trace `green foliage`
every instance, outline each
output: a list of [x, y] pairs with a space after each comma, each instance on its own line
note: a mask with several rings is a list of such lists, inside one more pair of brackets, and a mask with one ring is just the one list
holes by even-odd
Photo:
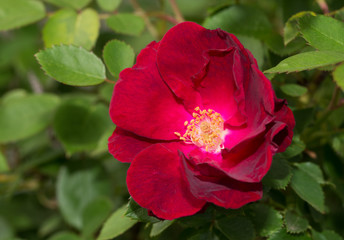
[[279, 212], [273, 209], [273, 208], [263, 204], [256, 204], [251, 207], [250, 217], [255, 226], [256, 232], [259, 236], [266, 237], [270, 236], [274, 233], [278, 231], [282, 226], [283, 225], [282, 216]]
[[132, 227], [137, 221], [130, 218], [124, 215], [127, 210], [127, 206], [125, 205], [115, 211], [106, 221], [103, 227], [97, 240], [105, 240], [112, 239], [120, 235]]
[[127, 13], [120, 13], [122, 14], [117, 14], [112, 16], [108, 18], [106, 22], [109, 27], [113, 30], [118, 33], [136, 36], [140, 35], [144, 29], [145, 26], [142, 17], [133, 14]]
[[301, 198], [307, 202], [317, 210], [322, 213], [326, 212], [325, 211], [324, 198], [324, 193], [319, 183], [310, 175], [299, 169], [294, 169], [293, 174], [293, 176], [291, 180], [291, 186], [293, 189], [299, 196]]
[[45, 15], [45, 10], [44, 6], [41, 2], [34, 0], [13, 0], [9, 1], [5, 0], [0, 0], [0, 31], [7, 30], [19, 27], [36, 22], [43, 18]]
[[245, 239], [249, 240], [254, 239], [255, 235], [255, 231], [254, 227], [252, 223], [248, 218], [240, 216], [230, 216], [228, 217], [222, 218], [217, 221], [217, 228], [228, 238], [226, 239], [235, 240], [240, 240]]
[[97, 0], [97, 2], [99, 6], [102, 10], [111, 12], [112, 11], [116, 10], [116, 8], [120, 5], [121, 1], [122, 0]]
[[85, 50], [85, 49], [79, 47], [60, 45], [62, 46], [56, 46], [43, 50], [36, 54], [37, 59], [46, 73], [53, 78], [62, 83], [71, 85], [76, 86], [86, 86], [99, 84], [105, 80], [105, 67], [100, 59], [92, 53]]
[[303, 95], [307, 92], [307, 88], [304, 87], [296, 84], [286, 84], [282, 86], [281, 85], [281, 90], [286, 94], [293, 97], [298, 97]]
[[116, 77], [118, 77], [119, 73], [124, 69], [132, 66], [134, 62], [134, 59], [135, 55], [133, 50], [130, 46], [125, 43], [121, 41], [116, 40], [112, 40], [105, 45], [103, 52], [103, 57], [107, 67], [109, 69], [110, 73]]
[[43, 29], [43, 39], [46, 47], [48, 48], [54, 45], [65, 44], [71, 44], [82, 47], [88, 50], [92, 48], [96, 41], [98, 37], [99, 27], [100, 26], [98, 14], [97, 12], [91, 9], [86, 9], [79, 13], [71, 9], [63, 9], [53, 14], [46, 23]]
[[0, 143], [6, 143], [20, 140], [31, 136], [41, 131], [51, 123], [53, 113], [59, 103], [59, 98], [56, 96], [51, 94], [33, 95], [29, 94], [22, 96], [15, 96], [8, 94], [0, 105], [0, 127], [1, 125]]
[[[108, 139], [115, 127], [110, 118], [108, 110], [115, 83], [123, 69], [132, 67], [139, 52], [153, 40], [158, 42], [177, 21], [173, 1], [165, 0], [154, 1], [148, 0], [131, 1], [113, 0], [0, 0], [0, 240], [93, 240], [97, 239], [200, 240], [251, 240], [342, 240], [344, 235], [342, 224], [344, 220], [344, 58], [344, 4], [338, 0], [279, 0], [244, 1], [224, 0], [175, 0], [184, 20], [200, 23], [211, 29], [220, 28], [235, 35], [256, 59], [259, 67], [269, 77], [278, 98], [285, 98], [295, 117], [296, 124], [291, 145], [283, 152], [274, 153], [270, 169], [262, 181], [263, 199], [236, 209], [226, 209], [210, 204], [196, 214], [171, 221], [156, 218], [146, 209], [138, 205], [128, 194], [125, 178], [129, 164], [118, 163], [108, 152]], [[325, 14], [319, 4], [328, 4], [329, 12]]]
[[285, 219], [284, 220], [287, 232], [292, 233], [300, 233], [306, 231], [309, 225], [307, 220], [304, 218], [296, 214], [289, 210], [288, 210], [285, 215]]

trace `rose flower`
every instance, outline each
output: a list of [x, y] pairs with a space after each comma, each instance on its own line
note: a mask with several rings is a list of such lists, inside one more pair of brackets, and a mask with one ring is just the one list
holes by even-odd
[[185, 22], [170, 29], [160, 42], [153, 42], [140, 52], [135, 65], [122, 71], [114, 90], [110, 105], [110, 117], [117, 126], [108, 143], [110, 153], [119, 161], [131, 163], [127, 176], [127, 184], [130, 195], [141, 206], [151, 211], [158, 217], [164, 219], [172, 219], [197, 213], [208, 202], [222, 207], [234, 209], [262, 198], [262, 179], [269, 169], [275, 153], [284, 151], [291, 142], [295, 123], [293, 115], [284, 100], [277, 99], [270, 82], [257, 67], [256, 61], [249, 51], [245, 49], [235, 36], [219, 29], [215, 30], [208, 30], [195, 23]]

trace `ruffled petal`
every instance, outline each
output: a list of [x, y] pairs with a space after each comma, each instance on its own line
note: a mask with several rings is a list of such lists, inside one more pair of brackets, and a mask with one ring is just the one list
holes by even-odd
[[214, 169], [209, 169], [209, 166], [205, 167], [208, 171], [206, 173], [212, 172], [210, 176], [205, 176], [203, 171], [202, 173], [188, 164], [186, 159], [184, 157], [183, 162], [184, 169], [192, 194], [196, 197], [226, 208], [230, 208], [235, 209], [240, 207], [250, 202], [256, 201], [261, 199], [263, 192], [261, 183], [248, 183], [237, 181], [226, 176], [218, 170]]
[[190, 118], [190, 115], [162, 80], [156, 66], [156, 48], [159, 44], [154, 42], [141, 51], [137, 59], [137, 63], [134, 67], [123, 70], [120, 74], [120, 78], [115, 86], [110, 106], [110, 116], [114, 123], [121, 128], [143, 137], [155, 139], [168, 140], [176, 139], [174, 132], [183, 132], [184, 128], [183, 124], [185, 120]]
[[182, 169], [180, 157], [178, 154], [178, 147], [184, 147], [177, 143], [171, 143], [169, 144], [156, 144], [146, 149], [138, 154], [131, 164], [127, 174], [127, 182], [129, 193], [139, 205], [152, 211], [157, 217], [170, 220], [173, 219], [194, 214], [200, 210], [207, 201], [196, 199], [191, 193], [187, 184], [184, 179]]
[[276, 153], [277, 152], [281, 152], [285, 151], [287, 147], [291, 144], [293, 135], [293, 129], [295, 126], [295, 121], [294, 116], [291, 110], [287, 105], [287, 104], [286, 100], [276, 99], [275, 112], [276, 117], [275, 121], [278, 123], [285, 123], [285, 124], [284, 128], [279, 130], [279, 132], [275, 134], [272, 141], [277, 147]]
[[156, 143], [154, 141], [140, 137], [119, 127], [118, 126], [108, 140], [108, 148], [110, 153], [118, 160], [122, 162], [131, 162], [137, 154], [143, 150], [151, 145]]
[[175, 26], [168, 31], [163, 38], [160, 43], [157, 56], [157, 64], [162, 77], [167, 84], [175, 94], [177, 96], [183, 100], [187, 108], [192, 111], [194, 107], [198, 106], [202, 108], [200, 101], [200, 97], [198, 93], [194, 88], [195, 78], [202, 78], [206, 73], [206, 68], [209, 61], [204, 55], [205, 52], [212, 49], [226, 49], [229, 47], [227, 43], [221, 35], [218, 30], [208, 30], [197, 24], [192, 22], [185, 22]]

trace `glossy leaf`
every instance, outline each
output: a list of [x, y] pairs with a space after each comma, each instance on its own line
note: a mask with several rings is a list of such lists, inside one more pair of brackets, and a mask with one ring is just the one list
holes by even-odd
[[299, 136], [294, 136], [290, 145], [286, 150], [286, 151], [280, 154], [282, 156], [285, 158], [291, 158], [296, 156], [300, 154], [304, 151], [305, 147], [305, 143], [301, 140]]
[[112, 40], [105, 45], [103, 52], [103, 57], [106, 64], [111, 74], [118, 78], [119, 73], [124, 69], [130, 67], [133, 65], [135, 56], [134, 51], [131, 46], [128, 45], [124, 42], [117, 40]]
[[54, 45], [63, 44], [71, 44], [83, 47], [89, 50], [93, 47], [98, 37], [99, 28], [100, 26], [98, 14], [97, 12], [91, 9], [86, 9], [79, 13], [78, 13], [71, 9], [63, 9], [59, 11], [52, 15], [46, 23], [43, 29], [43, 39], [46, 47], [48, 48]]
[[125, 213], [125, 217], [126, 216], [138, 221], [145, 222], [155, 223], [160, 221], [160, 220], [152, 216], [149, 216], [148, 213], [147, 209], [143, 208], [136, 203], [131, 197], [129, 200], [127, 212]]
[[249, 215], [254, 224], [254, 226], [258, 235], [263, 237], [267, 237], [278, 231], [282, 226], [283, 225], [282, 216], [280, 213], [271, 207], [263, 204], [255, 204], [253, 205], [252, 205], [250, 210], [251, 210]]
[[133, 14], [127, 13], [118, 13], [120, 14], [113, 15], [108, 18], [107, 18], [106, 22], [109, 27], [113, 30], [118, 33], [136, 36], [140, 35], [144, 29], [145, 25], [143, 20], [142, 17]]
[[304, 95], [306, 92], [307, 94], [307, 88], [299, 85], [297, 84], [285, 84], [280, 87], [283, 92], [288, 95], [294, 97], [298, 97]]
[[122, 207], [118, 209], [109, 217], [105, 223], [102, 228], [99, 236], [96, 240], [107, 240], [112, 239], [122, 234], [133, 226], [137, 221], [125, 216], [125, 212], [127, 211], [127, 207], [128, 206], [124, 205]]
[[218, 220], [217, 222], [217, 226], [218, 228], [228, 239], [233, 240], [253, 240], [255, 236], [255, 231], [254, 227], [252, 223], [248, 218], [240, 216], [229, 216], [231, 217], [226, 217]]
[[293, 172], [293, 176], [291, 180], [291, 186], [293, 189], [297, 194], [301, 198], [307, 202], [317, 210], [323, 214], [325, 210], [324, 195], [323, 191], [319, 183], [312, 177], [308, 174], [296, 168]]
[[59, 103], [59, 99], [57, 96], [50, 94], [43, 94], [41, 95], [29, 95], [20, 97], [16, 97], [6, 101], [0, 104], [0, 143], [6, 143], [20, 140], [31, 136], [39, 132], [49, 125], [52, 119], [52, 115], [54, 111]]
[[302, 35], [310, 45], [319, 50], [330, 51], [339, 51], [344, 52], [344, 23], [333, 18], [328, 16], [318, 15], [316, 16], [305, 16], [299, 20], [299, 24]]
[[300, 233], [306, 231], [309, 225], [308, 221], [304, 218], [290, 211], [287, 211], [285, 215], [285, 219], [284, 220], [286, 227], [287, 232], [292, 233]]
[[310, 11], [303, 11], [293, 15], [293, 16], [289, 18], [285, 25], [284, 30], [284, 44], [287, 45], [299, 35], [299, 31], [298, 20], [302, 17], [306, 16], [307, 15], [311, 15], [315, 16], [315, 13]]
[[45, 14], [45, 10], [44, 5], [40, 1], [32, 0], [0, 0], [0, 31], [7, 30], [24, 26], [35, 22], [40, 20], [40, 19], [44, 18]]
[[154, 237], [159, 235], [174, 223], [174, 221], [164, 220], [166, 221], [162, 221], [152, 224], [152, 228], [150, 233], [150, 237]]
[[120, 4], [122, 0], [97, 0], [97, 3], [102, 10], [107, 11], [109, 12], [114, 11], [117, 9]]
[[324, 184], [325, 182], [323, 174], [321, 169], [317, 164], [310, 162], [304, 162], [302, 163], [297, 163], [296, 166], [302, 171], [306, 173], [312, 177], [320, 184]]
[[48, 75], [60, 82], [65, 84], [77, 86], [86, 86], [99, 84], [105, 80], [105, 67], [101, 60], [97, 56], [90, 52], [89, 52], [82, 48], [73, 46], [68, 46], [63, 45], [59, 46], [55, 46], [51, 48], [43, 50], [36, 54], [36, 57], [43, 69]]
[[281, 230], [277, 232], [267, 239], [270, 240], [310, 240], [312, 239], [308, 236], [304, 234], [291, 234], [287, 233], [285, 229], [281, 229]]
[[312, 51], [298, 54], [285, 59], [276, 66], [265, 71], [267, 73], [275, 73], [290, 72], [294, 72], [313, 69], [316, 68], [323, 67], [334, 64], [344, 61], [344, 53], [333, 51]]

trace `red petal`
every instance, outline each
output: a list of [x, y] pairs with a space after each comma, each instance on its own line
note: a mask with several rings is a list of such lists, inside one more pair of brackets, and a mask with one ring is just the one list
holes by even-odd
[[169, 140], [176, 139], [174, 132], [184, 133], [184, 121], [191, 117], [182, 104], [178, 103], [176, 98], [162, 80], [156, 66], [156, 47], [159, 43], [152, 43], [142, 50], [137, 59], [137, 64], [132, 68], [126, 69], [120, 73], [120, 78], [115, 86], [110, 106], [110, 115], [115, 124], [120, 127], [143, 137], [155, 139]]
[[204, 70], [209, 61], [203, 55], [207, 50], [214, 49], [228, 49], [228, 44], [220, 35], [218, 30], [208, 30], [195, 23], [189, 22], [185, 22], [175, 26], [168, 31], [163, 38], [160, 43], [157, 56], [157, 64], [162, 77], [172, 90], [179, 98], [183, 99], [188, 108], [191, 109], [198, 105], [202, 108], [199, 101], [200, 99], [198, 94], [193, 87], [194, 84], [193, 79], [194, 74], [199, 77], [207, 73]]
[[142, 150], [155, 143], [157, 142], [155, 142], [138, 136], [132, 133], [122, 129], [119, 127], [117, 127], [110, 138], [108, 140], [108, 148], [110, 153], [118, 160], [122, 162], [131, 162], [138, 153], [142, 151]]
[[127, 174], [127, 183], [129, 192], [135, 201], [141, 206], [150, 210], [158, 217], [164, 219], [173, 219], [194, 214], [202, 208], [206, 202], [203, 200], [199, 200], [194, 197], [189, 190], [188, 185], [184, 180], [181, 164], [180, 157], [178, 154], [178, 147], [181, 145], [177, 143], [172, 143], [168, 144], [155, 144], [138, 154], [131, 164]]
[[[222, 173], [213, 169], [208, 169], [208, 172], [212, 172], [214, 174], [211, 176], [205, 176], [192, 167], [188, 164], [186, 159], [184, 158], [183, 164], [190, 187], [192, 194], [198, 198], [203, 199], [207, 201], [226, 208], [238, 208], [250, 202], [256, 201], [261, 199], [263, 192], [261, 183], [248, 183], [237, 181], [226, 176]], [[204, 168], [210, 168], [212, 167], [206, 166]]]

